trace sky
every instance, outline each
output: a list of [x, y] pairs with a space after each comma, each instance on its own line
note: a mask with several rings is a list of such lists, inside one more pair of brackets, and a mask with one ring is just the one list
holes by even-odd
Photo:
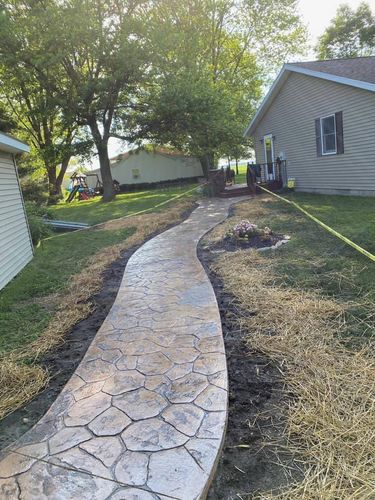
[[[314, 59], [314, 54], [312, 48], [316, 44], [318, 37], [322, 34], [332, 18], [335, 17], [336, 11], [339, 5], [345, 3], [355, 9], [358, 7], [362, 0], [300, 0], [299, 4], [299, 8], [303, 21], [307, 25], [309, 32], [309, 41], [311, 48], [306, 58], [304, 59]], [[375, 0], [366, 0], [372, 9], [372, 11], [375, 11]]]
[[[340, 4], [345, 3], [351, 7], [356, 9], [362, 0], [299, 0], [299, 9], [303, 21], [307, 26], [309, 33], [309, 42], [310, 49], [303, 59], [308, 60], [314, 60], [314, 53], [313, 48], [316, 44], [318, 38], [329, 24], [331, 20], [335, 15], [337, 9]], [[127, 149], [125, 145], [120, 141], [113, 139], [111, 139], [109, 146], [109, 156], [113, 157]], [[98, 168], [99, 164], [97, 158], [93, 156], [91, 168]], [[375, 0], [366, 0], [372, 9], [373, 13], [375, 10]]]

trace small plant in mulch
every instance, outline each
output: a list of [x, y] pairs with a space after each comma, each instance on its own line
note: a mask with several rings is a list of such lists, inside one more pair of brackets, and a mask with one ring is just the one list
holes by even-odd
[[248, 220], [242, 220], [234, 226], [228, 233], [225, 238], [230, 242], [238, 247], [242, 247], [246, 248], [251, 247], [255, 248], [270, 247], [274, 245], [279, 241], [283, 239], [283, 235], [276, 234], [268, 227], [261, 228], [256, 224], [252, 223]]
[[229, 237], [233, 237], [240, 240], [250, 240], [255, 237], [259, 237], [263, 241], [269, 240], [273, 234], [271, 229], [269, 227], [261, 228], [247, 220], [243, 220], [236, 224], [233, 228], [228, 235]]
[[274, 233], [269, 227], [260, 228], [257, 224], [252, 223], [248, 220], [242, 220], [230, 229], [222, 240], [214, 245], [214, 247], [210, 250], [217, 251], [234, 251], [243, 248], [260, 248], [271, 247], [285, 238], [283, 235]]

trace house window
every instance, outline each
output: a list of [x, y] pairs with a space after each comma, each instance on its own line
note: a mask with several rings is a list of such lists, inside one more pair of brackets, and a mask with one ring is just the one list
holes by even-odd
[[343, 118], [343, 112], [340, 111], [333, 114], [315, 119], [316, 150], [318, 157], [343, 154], [344, 152]]
[[321, 132], [322, 144], [322, 155], [335, 154], [337, 153], [336, 134], [336, 122], [335, 115], [331, 115], [320, 119]]

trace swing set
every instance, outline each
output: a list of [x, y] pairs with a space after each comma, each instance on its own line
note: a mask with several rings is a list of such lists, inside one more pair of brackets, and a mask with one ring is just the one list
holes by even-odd
[[[69, 203], [73, 201], [77, 196], [79, 201], [88, 200], [103, 193], [103, 188], [102, 183], [99, 178], [97, 174], [91, 173], [84, 174], [82, 173], [74, 173], [71, 177], [71, 182], [68, 189], [69, 194], [65, 202]], [[87, 183], [87, 177], [94, 177], [95, 187], [89, 187]]]

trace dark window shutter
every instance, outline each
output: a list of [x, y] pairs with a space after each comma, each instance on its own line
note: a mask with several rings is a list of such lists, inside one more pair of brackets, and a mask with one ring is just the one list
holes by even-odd
[[343, 112], [341, 111], [336, 113], [335, 112], [336, 130], [336, 138], [337, 150], [337, 154], [343, 154], [344, 152], [344, 148], [343, 127]]
[[321, 135], [320, 118], [316, 118], [318, 119], [315, 119], [315, 126], [316, 142], [316, 146], [317, 156], [320, 157], [322, 156], [322, 152]]

